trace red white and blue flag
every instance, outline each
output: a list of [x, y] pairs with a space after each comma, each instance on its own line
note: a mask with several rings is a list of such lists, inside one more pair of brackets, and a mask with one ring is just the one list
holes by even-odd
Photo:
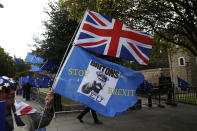
[[138, 62], [138, 63], [142, 64], [147, 65], [149, 61], [149, 58], [152, 47], [153, 42], [153, 38], [149, 35], [144, 32], [137, 30], [135, 30], [119, 21], [103, 15], [92, 11], [87, 11], [82, 22], [74, 41], [75, 45], [85, 48], [89, 51], [99, 54], [111, 56], [125, 59]]
[[33, 108], [29, 105], [19, 100], [16, 100], [14, 106], [15, 104], [16, 111], [16, 115], [20, 116], [21, 115], [25, 115], [30, 114], [39, 113], [37, 110]]

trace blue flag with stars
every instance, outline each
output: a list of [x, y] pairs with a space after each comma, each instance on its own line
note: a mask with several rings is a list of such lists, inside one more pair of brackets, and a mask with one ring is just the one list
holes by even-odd
[[153, 87], [153, 85], [147, 81], [145, 79], [144, 82], [140, 85], [140, 89], [139, 87], [138, 90], [144, 93], [146, 93], [150, 92]]
[[42, 71], [38, 65], [33, 65], [31, 69], [30, 68], [30, 72], [42, 72]]
[[53, 83], [54, 79], [53, 77], [46, 75], [43, 81], [42, 88], [52, 88]]
[[59, 66], [58, 66], [57, 62], [56, 62], [52, 60], [47, 60], [43, 66], [42, 65], [41, 70], [52, 71], [53, 72], [57, 72]]
[[36, 57], [36, 55], [29, 53], [28, 53], [25, 60], [26, 63], [37, 64], [42, 64], [43, 62], [43, 58], [39, 57]]
[[52, 88], [53, 82], [54, 82], [54, 78], [48, 75], [39, 74], [38, 78], [34, 81], [35, 85], [35, 87], [40, 88]]
[[182, 89], [180, 90], [187, 91], [188, 87], [189, 87], [189, 83], [188, 83], [182, 79], [178, 77], [177, 76], [178, 86], [180, 88]]
[[21, 63], [20, 64], [20, 59], [15, 57], [15, 54], [14, 57], [15, 64], [20, 65]]

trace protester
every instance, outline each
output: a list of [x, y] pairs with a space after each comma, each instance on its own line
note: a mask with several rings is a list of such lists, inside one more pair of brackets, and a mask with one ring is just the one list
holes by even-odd
[[[39, 114], [39, 113], [25, 115], [17, 116], [15, 112], [16, 112], [14, 105], [15, 99], [16, 84], [13, 79], [3, 76], [4, 77], [0, 77], [0, 101], [5, 101], [6, 103], [6, 120], [5, 125], [6, 131], [12, 131], [18, 127], [14, 127], [15, 124], [13, 123], [15, 122], [17, 126], [21, 126], [21, 131], [23, 130], [30, 131], [36, 131], [34, 130], [38, 128], [38, 125], [41, 129], [42, 128], [48, 125], [52, 119], [54, 114], [52, 103], [54, 96], [54, 95], [53, 91], [48, 92], [46, 98], [45, 97], [46, 107], [43, 113]], [[41, 123], [40, 121], [41, 119]]]
[[93, 119], [94, 119], [94, 123], [97, 124], [102, 124], [102, 122], [98, 120], [98, 118], [96, 112], [92, 109], [88, 107], [87, 107], [78, 115], [77, 119], [82, 123], [84, 122], [82, 119], [87, 112], [91, 111]]
[[22, 86], [22, 91], [23, 97], [25, 100], [26, 96], [26, 92], [25, 85], [27, 83], [23, 83]]
[[28, 82], [26, 83], [25, 83], [24, 87], [25, 91], [25, 95], [26, 101], [29, 101], [30, 99], [31, 90], [31, 86], [29, 82]]
[[19, 82], [17, 82], [17, 86], [16, 95], [21, 95], [22, 94], [22, 90], [21, 86]]

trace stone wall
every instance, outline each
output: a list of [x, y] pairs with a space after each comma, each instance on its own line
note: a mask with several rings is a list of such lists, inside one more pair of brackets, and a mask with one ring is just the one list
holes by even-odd
[[140, 72], [144, 75], [144, 79], [151, 83], [153, 84], [151, 85], [158, 86], [159, 82], [159, 78], [161, 74], [166, 77], [170, 77], [170, 69], [168, 68], [159, 68], [155, 69], [141, 70]]

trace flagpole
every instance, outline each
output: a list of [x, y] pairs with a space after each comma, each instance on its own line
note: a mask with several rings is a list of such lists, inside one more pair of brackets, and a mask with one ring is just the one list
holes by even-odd
[[56, 81], [56, 79], [58, 75], [63, 64], [65, 58], [68, 53], [67, 53], [69, 48], [70, 48], [72, 42], [74, 38], [74, 37], [76, 34], [81, 24], [87, 10], [86, 10], [83, 16], [83, 17], [77, 27], [77, 28], [74, 33], [70, 41], [65, 53], [63, 57], [57, 72], [55, 76], [54, 81], [52, 87], [53, 90], [54, 88], [54, 84]]
[[171, 100], [170, 101], [170, 103], [168, 104], [176, 105], [175, 100], [176, 99], [175, 96], [175, 89], [174, 80], [173, 76], [174, 78], [173, 69], [172, 60], [171, 51], [171, 47], [169, 50], [169, 54], [168, 58], [169, 56], [170, 69], [171, 83], [171, 88], [169, 93], [171, 94], [168, 94], [172, 97], [167, 99]]
[[[57, 72], [55, 76], [54, 81], [52, 86], [53, 87], [49, 89], [52, 90], [54, 89], [54, 83], [56, 83], [56, 79], [60, 71], [61, 67], [62, 66], [67, 53], [69, 48], [70, 47], [74, 37], [76, 34], [76, 33], [78, 30], [81, 24], [87, 10], [86, 10], [83, 17], [77, 27], [77, 28], [74, 33], [70, 41], [65, 53], [63, 57]], [[43, 113], [42, 112], [41, 116], [38, 126], [37, 130], [39, 130], [41, 122], [43, 118], [44, 113], [46, 109], [46, 105], [45, 105]], [[47, 104], [47, 101], [46, 102]], [[54, 106], [53, 107], [54, 109]]]
[[48, 59], [43, 63], [42, 67], [40, 67], [40, 69], [47, 63]]

